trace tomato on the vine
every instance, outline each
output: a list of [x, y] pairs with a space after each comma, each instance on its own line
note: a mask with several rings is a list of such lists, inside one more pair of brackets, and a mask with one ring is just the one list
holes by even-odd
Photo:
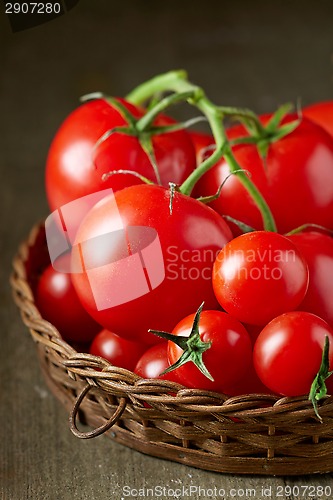
[[96, 335], [89, 349], [90, 354], [102, 357], [109, 361], [112, 364], [132, 371], [140, 357], [148, 347], [143, 344], [138, 342], [133, 342], [125, 340], [109, 330], [104, 329]]
[[[304, 117], [295, 130], [269, 145], [266, 158], [261, 158], [255, 145], [245, 144], [234, 146], [233, 153], [240, 167], [249, 172], [251, 181], [255, 184], [267, 202], [273, 214], [279, 232], [285, 233], [305, 223], [314, 223], [333, 229], [333, 139], [328, 133]], [[210, 205], [222, 215], [228, 215], [258, 230], [263, 229], [262, 215], [254, 201], [236, 175], [232, 175], [223, 186], [220, 196]], [[226, 161], [222, 159], [200, 179], [195, 189], [195, 196], [207, 196], [216, 193], [219, 187], [230, 173], [230, 169]], [[248, 135], [244, 127], [238, 126], [228, 130], [229, 139], [233, 139]], [[281, 123], [285, 125], [298, 119], [296, 115], [288, 115]], [[260, 118], [266, 124], [270, 117], [266, 116]], [[240, 233], [233, 227], [236, 235]]]
[[101, 330], [101, 326], [95, 322], [82, 306], [72, 283], [70, 275], [56, 271], [50, 264], [43, 272], [37, 285], [36, 294], [36, 303], [42, 317], [54, 325], [65, 340], [83, 343], [91, 341], [97, 333]]
[[307, 265], [303, 257], [295, 245], [287, 238], [277, 233], [266, 231], [256, 231], [239, 236], [226, 244], [217, 257], [213, 270], [213, 285], [215, 294], [221, 306], [229, 313], [242, 322], [257, 325], [264, 325], [279, 314], [296, 309], [304, 298], [308, 285], [309, 275]]
[[[164, 330], [171, 330], [176, 322], [195, 309], [203, 299], [209, 308], [219, 307], [214, 295], [211, 279], [213, 264], [218, 252], [233, 237], [230, 229], [221, 217], [210, 208], [190, 197], [169, 190], [162, 187], [147, 185], [138, 185], [126, 188], [103, 200], [93, 207], [80, 226], [73, 251], [73, 261], [79, 266], [82, 256], [79, 249], [87, 242], [91, 241], [92, 245], [90, 252], [87, 243], [88, 261], [88, 268], [72, 276], [74, 285], [84, 307], [101, 325], [130, 340], [140, 340], [147, 343], [157, 343], [158, 339], [146, 331], [152, 327]], [[145, 270], [140, 276], [148, 292], [140, 296], [128, 298], [127, 289], [135, 289], [143, 283], [134, 276], [130, 266], [134, 262], [138, 262], [136, 269]], [[157, 235], [153, 252], [145, 240], [146, 228]], [[158, 267], [159, 285], [155, 285], [150, 273], [153, 266]], [[107, 303], [106, 307], [99, 307], [96, 301], [96, 293]], [[98, 236], [107, 234], [102, 243], [98, 243]], [[120, 286], [118, 279], [120, 275], [124, 278]], [[96, 283], [96, 289], [91, 283], [92, 278]], [[112, 302], [113, 298], [121, 300], [116, 303]], [[172, 199], [172, 212], [169, 208]], [[159, 255], [157, 240], [160, 246]], [[145, 245], [149, 254], [145, 253]]]
[[[72, 112], [61, 125], [52, 142], [47, 159], [46, 170], [46, 188], [48, 201], [52, 211], [59, 208], [67, 203], [103, 189], [111, 188], [115, 191], [131, 185], [141, 183], [139, 179], [129, 174], [116, 174], [103, 181], [103, 174], [116, 170], [132, 170], [158, 183], [151, 161], [141, 146], [138, 137], [120, 132], [114, 132], [95, 149], [96, 142], [108, 131], [129, 124], [112, 102], [108, 102], [106, 98], [86, 102]], [[186, 130], [168, 131], [152, 136], [153, 151], [155, 156], [161, 183], [166, 187], [170, 181], [179, 185], [196, 166], [195, 151], [191, 140]], [[144, 109], [135, 106], [122, 99], [117, 99], [136, 119], [141, 118], [145, 113]], [[154, 122], [154, 126], [159, 127], [169, 126], [177, 122], [164, 115], [159, 115]]]
[[262, 382], [273, 391], [284, 396], [296, 396], [308, 394], [312, 383], [320, 368], [326, 335], [330, 341], [329, 360], [330, 369], [333, 369], [333, 330], [324, 320], [310, 313], [301, 311], [293, 311], [279, 316], [271, 321], [262, 331], [258, 337], [254, 347], [253, 356], [255, 369]]
[[[175, 365], [175, 371], [178, 381], [189, 388], [197, 388], [223, 392], [235, 386], [246, 373], [250, 366], [252, 358], [251, 340], [243, 325], [233, 317], [224, 312], [213, 310], [201, 311], [200, 307], [196, 314], [191, 314], [180, 321], [173, 330], [171, 336], [175, 338], [168, 341], [168, 358], [171, 366]], [[186, 361], [180, 362], [185, 357]], [[176, 344], [180, 341], [181, 346]]]
[[306, 107], [302, 111], [303, 115], [319, 125], [324, 129], [331, 135], [333, 136], [333, 101], [327, 101], [315, 103]]

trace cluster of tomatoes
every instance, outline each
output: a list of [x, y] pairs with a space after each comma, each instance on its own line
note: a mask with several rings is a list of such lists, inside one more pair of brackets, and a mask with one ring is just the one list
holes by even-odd
[[[234, 159], [267, 203], [276, 224], [276, 230], [265, 230], [260, 207], [237, 175], [230, 175], [230, 164], [224, 156], [198, 179], [190, 196], [182, 192], [181, 185], [214, 151], [214, 136], [189, 132], [168, 116], [158, 113], [148, 128], [144, 126], [145, 109], [124, 99], [109, 99], [102, 96], [85, 102], [67, 117], [55, 135], [48, 156], [46, 168], [47, 197], [52, 211], [61, 210], [64, 206], [93, 193], [112, 187], [113, 193], [100, 200], [77, 225], [75, 242], [80, 251], [71, 259], [82, 259], [82, 245], [104, 235], [114, 235], [91, 251], [80, 272], [62, 273], [50, 265], [40, 277], [36, 292], [36, 302], [43, 316], [57, 327], [64, 339], [84, 349], [89, 344], [89, 352], [147, 378], [163, 378], [176, 381], [188, 387], [212, 390], [232, 395], [244, 393], [272, 393], [290, 396], [307, 394], [319, 370], [330, 391], [329, 367], [333, 368], [333, 347], [326, 353], [326, 372], [321, 368], [327, 343], [333, 345], [333, 150], [333, 103], [318, 104], [303, 110], [302, 115], [264, 116], [259, 118], [266, 135], [261, 141], [242, 124], [227, 129], [228, 144]], [[156, 255], [144, 255], [143, 231], [133, 232], [133, 228], [148, 228], [156, 231], [163, 260], [163, 272], [157, 285], [150, 271]], [[139, 256], [147, 291], [116, 302], [117, 293], [126, 296], [126, 288], [138, 287], [126, 258]], [[119, 268], [116, 264], [121, 260], [124, 272], [123, 289], [119, 290]], [[112, 306], [97, 307], [101, 296], [106, 304], [112, 296]], [[212, 196], [226, 180], [218, 196]], [[248, 229], [243, 235], [240, 227]]]

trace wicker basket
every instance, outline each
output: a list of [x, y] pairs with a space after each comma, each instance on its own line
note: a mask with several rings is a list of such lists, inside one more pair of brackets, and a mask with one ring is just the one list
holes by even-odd
[[[35, 305], [33, 292], [41, 271], [49, 263], [43, 226], [39, 225], [33, 228], [27, 241], [22, 244], [13, 262], [14, 269], [11, 278], [14, 299], [21, 312], [22, 318], [36, 344], [41, 369], [50, 390], [70, 412], [69, 422], [72, 433], [81, 438], [91, 438], [103, 433], [118, 442], [144, 453], [212, 471], [245, 474], [296, 475], [329, 472], [333, 471], [333, 397], [327, 396], [320, 405], [321, 423], [316, 418], [311, 404], [306, 397], [280, 398], [276, 396], [255, 394], [233, 397], [207, 391], [187, 389], [175, 383], [163, 380], [144, 380], [127, 370], [112, 365], [105, 360], [88, 354], [79, 353], [64, 341], [55, 327], [43, 319]], [[77, 418], [95, 429], [85, 433], [78, 429], [76, 423]]]

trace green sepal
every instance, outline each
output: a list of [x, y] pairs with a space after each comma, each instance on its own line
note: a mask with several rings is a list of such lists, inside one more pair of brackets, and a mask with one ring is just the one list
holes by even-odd
[[239, 220], [232, 217], [228, 215], [222, 215], [223, 218], [229, 222], [231, 222], [237, 226], [243, 233], [255, 232], [256, 230], [256, 229]]
[[140, 132], [138, 138], [141, 146], [144, 151], [148, 157], [153, 168], [156, 179], [158, 184], [162, 186], [162, 184], [158, 167], [153, 147], [151, 134], [148, 132]]
[[102, 92], [94, 92], [83, 95], [79, 98], [80, 102], [84, 103], [86, 102], [95, 100], [100, 99], [108, 99], [109, 96]]
[[330, 345], [328, 336], [326, 334], [325, 338], [325, 342], [323, 350], [321, 364], [319, 370], [314, 379], [311, 386], [308, 398], [312, 403], [315, 414], [322, 424], [322, 417], [319, 415], [317, 403], [318, 401], [326, 396], [327, 392], [325, 381], [328, 378], [333, 374], [333, 371], [329, 371], [329, 347]]
[[102, 175], [102, 181], [104, 182], [110, 177], [117, 174], [127, 175], [131, 175], [136, 177], [140, 179], [143, 183], [151, 185], [155, 184], [151, 180], [135, 171], [123, 169], [118, 169], [120, 170], [113, 170]]
[[135, 130], [137, 121], [138, 121], [131, 113], [122, 102], [117, 99], [113, 97], [107, 97], [105, 100], [115, 108], [133, 129]]
[[204, 375], [210, 380], [214, 382], [214, 379], [203, 362], [202, 355], [204, 352], [211, 348], [212, 342], [205, 342], [200, 339], [199, 326], [200, 316], [204, 305], [204, 301], [198, 309], [195, 315], [190, 335], [187, 337], [174, 335], [167, 332], [152, 330], [148, 331], [166, 340], [174, 342], [177, 345], [184, 351], [180, 358], [176, 362], [161, 373], [160, 375], [163, 375], [172, 371], [189, 362], [193, 362], [201, 372]]
[[285, 103], [277, 109], [277, 110], [272, 116], [268, 122], [265, 127], [266, 132], [270, 133], [275, 134], [276, 131], [284, 117], [292, 111], [294, 106], [290, 103]]
[[164, 126], [152, 126], [149, 130], [150, 135], [155, 135], [173, 132], [189, 128], [194, 125], [200, 122], [207, 121], [206, 117], [202, 116], [200, 116], [188, 120], [184, 122], [176, 123], [172, 125]]

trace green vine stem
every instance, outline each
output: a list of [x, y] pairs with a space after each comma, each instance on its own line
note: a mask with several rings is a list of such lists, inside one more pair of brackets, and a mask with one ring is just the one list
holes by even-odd
[[[177, 71], [173, 71], [157, 76], [150, 80], [140, 85], [127, 95], [126, 99], [136, 105], [140, 105], [157, 93], [168, 92], [172, 92], [176, 94], [182, 94], [182, 98], [192, 105], [196, 106], [207, 118], [213, 134], [216, 146], [214, 152], [197, 167], [182, 184], [179, 189], [183, 194], [190, 195], [194, 186], [199, 179], [223, 156], [227, 162], [231, 172], [239, 171], [241, 168], [234, 156], [227, 138], [223, 122], [224, 115], [223, 110], [228, 114], [229, 108], [223, 108], [217, 106], [209, 100], [202, 89], [188, 81], [186, 72], [181, 70]], [[245, 173], [239, 172], [238, 175], [240, 181], [249, 193], [259, 209], [261, 213], [265, 230], [277, 232], [277, 228], [273, 216], [267, 203], [257, 188]], [[246, 111], [237, 112], [234, 108], [236, 117], [241, 114], [245, 117]], [[248, 116], [249, 121], [254, 121], [254, 115], [251, 111]]]

